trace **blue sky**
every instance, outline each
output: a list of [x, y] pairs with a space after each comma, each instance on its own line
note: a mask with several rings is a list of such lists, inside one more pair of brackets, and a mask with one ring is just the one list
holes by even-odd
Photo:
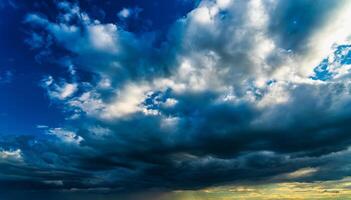
[[[35, 191], [29, 198], [35, 199], [38, 193], [49, 198], [85, 199], [89, 191], [95, 195], [106, 194], [105, 198], [140, 198], [129, 194], [145, 194], [151, 199], [167, 194], [165, 199], [186, 199], [193, 195], [205, 200], [210, 195], [231, 199], [220, 192], [234, 186], [230, 194], [234, 195], [244, 186], [249, 188], [244, 199], [250, 199], [251, 191], [279, 188], [295, 192], [295, 184], [302, 186], [318, 184], [327, 190], [333, 183], [341, 198], [346, 193], [351, 173], [350, 153], [351, 87], [350, 77], [351, 51], [351, 5], [350, 1], [296, 0], [287, 1], [265, 0], [238, 1], [226, 0], [204, 0], [144, 1], [140, 0], [102, 1], [93, 0], [73, 1], [34, 1], [0, 0], [0, 198], [23, 199], [29, 191]], [[24, 196], [17, 196], [19, 190]]]

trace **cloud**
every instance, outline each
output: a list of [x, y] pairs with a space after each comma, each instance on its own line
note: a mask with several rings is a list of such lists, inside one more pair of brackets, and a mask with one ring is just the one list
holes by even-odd
[[49, 77], [45, 77], [42, 81], [42, 86], [47, 89], [48, 94], [50, 98], [54, 99], [63, 100], [73, 95], [77, 90], [77, 84], [73, 83], [68, 83], [64, 81], [59, 85], [55, 83], [54, 84], [54, 80], [52, 76], [47, 76]]
[[[350, 4], [348, 1], [330, 2], [324, 5], [310, 1], [291, 1], [287, 3], [276, 1], [210, 1], [204, 0], [183, 18], [176, 20], [167, 33], [167, 38], [160, 46], [154, 45], [158, 35], [152, 32], [142, 33], [129, 32], [113, 22], [106, 23], [93, 19], [76, 4], [62, 3], [58, 5], [59, 12], [56, 21], [37, 14], [29, 14], [25, 21], [34, 30], [39, 28], [45, 37], [50, 36], [57, 46], [66, 50], [71, 63], [75, 68], [87, 71], [93, 78], [83, 82], [78, 71], [65, 78], [49, 76], [43, 79], [42, 84], [51, 99], [61, 106], [67, 116], [67, 127], [47, 129], [46, 140], [15, 138], [16, 148], [20, 148], [26, 161], [47, 174], [29, 174], [27, 168], [22, 168], [24, 176], [44, 188], [73, 189], [105, 188], [112, 191], [129, 191], [159, 188], [168, 190], [187, 189], [197, 189], [220, 184], [266, 182], [294, 180], [302, 182], [343, 178], [348, 175], [350, 136], [350, 84], [348, 80], [349, 49], [348, 45], [351, 32], [347, 27]], [[321, 78], [320, 72], [327, 69], [333, 74], [327, 78]], [[130, 15], [130, 10], [122, 12], [123, 16]], [[325, 68], [319, 66], [326, 64]]]
[[140, 7], [137, 7], [133, 8], [124, 8], [120, 11], [117, 14], [118, 17], [123, 20], [124, 19], [130, 18], [130, 17], [134, 18], [138, 18], [138, 17], [140, 13], [144, 9], [138, 8]]
[[53, 135], [57, 137], [63, 141], [64, 142], [69, 143], [73, 143], [78, 144], [82, 142], [83, 140], [84, 139], [80, 136], [77, 136], [74, 132], [65, 130], [61, 128], [53, 128], [48, 131], [48, 134]]
[[19, 149], [15, 150], [8, 150], [10, 151], [2, 150], [0, 152], [0, 162], [21, 162], [22, 160], [21, 150]]

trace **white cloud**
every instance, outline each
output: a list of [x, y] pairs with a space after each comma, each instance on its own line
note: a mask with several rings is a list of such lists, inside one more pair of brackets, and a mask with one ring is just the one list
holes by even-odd
[[98, 24], [96, 25], [92, 25], [88, 27], [89, 37], [92, 45], [95, 49], [107, 51], [112, 53], [117, 51], [117, 26], [113, 24], [106, 24], [104, 25]]
[[21, 149], [16, 149], [18, 150], [0, 150], [0, 162], [22, 162], [23, 160], [22, 153]]
[[58, 100], [64, 100], [72, 96], [78, 89], [78, 84], [76, 83], [68, 83], [64, 80], [60, 80], [62, 81], [60, 83], [56, 83], [52, 76], [48, 76], [42, 79], [42, 87], [44, 87], [47, 91], [48, 94], [50, 98]]
[[[117, 50], [117, 37], [118, 39], [117, 29], [116, 25], [112, 24], [102, 24], [97, 20], [92, 21], [89, 17], [85, 12], [81, 12], [77, 5], [71, 6], [71, 4], [65, 2], [60, 4], [65, 13], [60, 14], [58, 18], [61, 23], [55, 23], [50, 21], [44, 17], [34, 14], [27, 15], [25, 22], [29, 23], [35, 26], [42, 26], [51, 34], [63, 45], [68, 49], [74, 52], [78, 53], [101, 52], [101, 51], [106, 52], [115, 53]], [[82, 30], [80, 26], [71, 23], [72, 19], [77, 19], [83, 23], [81, 25], [85, 26]]]
[[48, 90], [48, 95], [49, 93], [50, 98], [56, 99], [63, 100], [73, 95], [77, 90], [77, 84], [65, 83], [61, 84], [63, 85], [55, 85], [51, 87], [53, 88]]
[[141, 11], [142, 13], [142, 9], [138, 7], [133, 7], [135, 8], [124, 8], [120, 11], [117, 14], [117, 16], [121, 19], [132, 18], [130, 17], [137, 18], [139, 15]]
[[167, 107], [171, 107], [177, 104], [178, 101], [176, 99], [172, 98], [167, 98], [165, 102], [162, 104], [165, 105]]
[[123, 8], [119, 13], [118, 11], [118, 16], [121, 18], [128, 18], [131, 14], [131, 10], [127, 8]]
[[192, 12], [192, 15], [195, 21], [201, 23], [209, 23], [211, 20], [211, 15], [210, 10], [206, 7], [201, 7], [199, 8], [198, 8]]
[[50, 135], [53, 135], [62, 140], [62, 141], [71, 144], [69, 143], [75, 144], [79, 144], [84, 140], [81, 136], [77, 135], [72, 131], [67, 130], [62, 128], [51, 128], [53, 129], [49, 129], [47, 133]]
[[[93, 91], [89, 91], [84, 93], [80, 96], [74, 98], [67, 102], [68, 106], [75, 108], [78, 108], [85, 113], [86, 113], [90, 116], [99, 116], [101, 111], [105, 108], [105, 106], [100, 97], [100, 96]], [[75, 113], [78, 114], [79, 116], [79, 113]]]
[[263, 96], [262, 100], [259, 101], [257, 105], [259, 107], [272, 106], [280, 104], [287, 103], [289, 100], [289, 92], [287, 89], [286, 83], [276, 82], [278, 83], [274, 83], [267, 87], [267, 90], [265, 95]]
[[136, 112], [140, 112], [143, 111], [143, 107], [141, 105], [144, 100], [145, 100], [147, 92], [149, 91], [149, 86], [147, 85], [128, 84], [118, 92], [118, 93], [115, 100], [106, 106], [102, 114], [102, 116], [106, 118], [123, 117], [127, 116]]
[[77, 89], [77, 85], [75, 84], [73, 84], [65, 83], [62, 88], [59, 89], [59, 94], [60, 92], [59, 97], [60, 99], [64, 99], [71, 96]]
[[228, 7], [231, 3], [233, 3], [234, 0], [218, 0], [216, 1], [219, 8], [224, 9]]

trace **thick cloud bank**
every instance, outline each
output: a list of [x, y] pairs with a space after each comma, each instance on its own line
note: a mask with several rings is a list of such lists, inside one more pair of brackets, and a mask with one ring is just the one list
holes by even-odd
[[[245, 182], [306, 181], [339, 179], [350, 175], [351, 113], [351, 87], [349, 70], [351, 61], [351, 1], [295, 0], [287, 1], [265, 0], [238, 1], [224, 0], [203, 0], [189, 14], [174, 22], [161, 42], [156, 32], [133, 33], [114, 23], [107, 23], [94, 19], [75, 3], [62, 2], [57, 4], [58, 15], [54, 18], [38, 13], [29, 13], [23, 23], [32, 30], [27, 42], [40, 53], [60, 51], [64, 56], [58, 59], [71, 75], [67, 78], [49, 74], [40, 83], [53, 103], [58, 104], [67, 116], [67, 123], [61, 127], [37, 127], [46, 136], [38, 138], [26, 136], [0, 139], [0, 189], [28, 189], [128, 191], [154, 188], [173, 189], [193, 189], [216, 185]], [[121, 10], [118, 14], [119, 18], [138, 17], [136, 11]]]

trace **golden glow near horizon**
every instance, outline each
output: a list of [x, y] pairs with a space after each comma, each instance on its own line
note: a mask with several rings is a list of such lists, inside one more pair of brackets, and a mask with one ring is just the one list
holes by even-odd
[[327, 200], [331, 199], [344, 200], [351, 200], [351, 177], [340, 180], [332, 181], [322, 181], [310, 183], [289, 182], [285, 183], [273, 183], [254, 186], [228, 186], [216, 187], [195, 191], [175, 191], [158, 199], [164, 200], [168, 199], [177, 200], [262, 200], [305, 200]]

